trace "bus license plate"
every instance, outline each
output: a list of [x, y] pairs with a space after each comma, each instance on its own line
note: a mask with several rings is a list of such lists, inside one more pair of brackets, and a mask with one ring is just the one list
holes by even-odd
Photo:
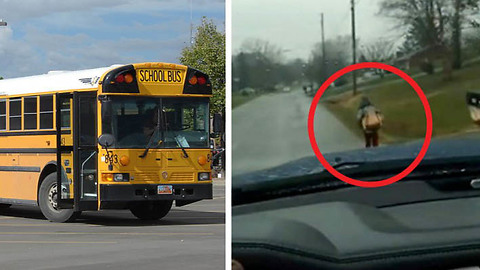
[[171, 185], [159, 185], [157, 189], [157, 194], [172, 194], [173, 192], [173, 186]]

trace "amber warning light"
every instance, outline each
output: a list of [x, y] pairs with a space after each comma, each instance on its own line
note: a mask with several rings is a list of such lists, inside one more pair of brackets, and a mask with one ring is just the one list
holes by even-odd
[[201, 75], [197, 77], [198, 76], [194, 75], [190, 77], [189, 82], [192, 85], [196, 85], [198, 82], [198, 85], [205, 85], [207, 83], [207, 79], [203, 76]]
[[204, 73], [200, 71], [196, 70], [192, 68], [188, 68], [187, 73], [186, 82], [184, 86], [184, 90], [183, 93], [186, 94], [206, 94], [211, 95], [212, 93], [212, 86], [208, 76]]
[[134, 67], [131, 65], [127, 65], [129, 66], [124, 66], [113, 70], [108, 73], [105, 77], [103, 83], [103, 92], [110, 93], [139, 93], [138, 86], [136, 82], [136, 76]]

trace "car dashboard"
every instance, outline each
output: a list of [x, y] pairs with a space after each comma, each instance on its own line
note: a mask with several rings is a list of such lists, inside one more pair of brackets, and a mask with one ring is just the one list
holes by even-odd
[[[480, 264], [480, 198], [477, 191], [473, 193], [449, 194], [439, 191], [434, 195], [428, 196], [428, 192], [434, 192], [432, 188], [420, 182], [375, 189], [345, 189], [337, 192], [317, 193], [236, 206], [232, 210], [232, 257], [245, 269], [413, 269], [477, 269]], [[392, 199], [398, 203], [389, 203], [389, 193], [405, 200]]]

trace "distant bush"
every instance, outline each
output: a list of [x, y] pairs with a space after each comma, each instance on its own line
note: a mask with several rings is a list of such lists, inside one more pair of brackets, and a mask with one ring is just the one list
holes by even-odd
[[434, 72], [434, 65], [432, 63], [428, 62], [422, 62], [419, 67], [420, 67], [421, 71], [422, 71], [428, 74], [433, 74]]
[[334, 83], [336, 87], [340, 86], [345, 85], [348, 81], [346, 77], [347, 76], [342, 76], [336, 80], [335, 81]]
[[240, 91], [240, 92], [242, 96], [248, 96], [253, 95], [255, 94], [255, 90], [252, 88], [245, 88]]

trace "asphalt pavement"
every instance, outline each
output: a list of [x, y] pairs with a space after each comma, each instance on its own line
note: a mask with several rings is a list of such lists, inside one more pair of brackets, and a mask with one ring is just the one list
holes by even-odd
[[[232, 163], [233, 175], [274, 167], [304, 157], [314, 155], [308, 136], [307, 127], [308, 113], [312, 98], [305, 95], [301, 89], [295, 89], [291, 92], [270, 94], [259, 97], [234, 109], [232, 113]], [[350, 150], [364, 147], [363, 140], [348, 129], [330, 112], [320, 104], [317, 108], [314, 125], [317, 142], [322, 153]], [[351, 119], [355, 122], [355, 115]]]
[[10, 209], [0, 210], [0, 270], [21, 269], [113, 269], [117, 270], [130, 269], [140, 270], [147, 269], [225, 269], [225, 180], [214, 180], [214, 200], [206, 200], [182, 207], [173, 207], [171, 212], [161, 220], [153, 222], [147, 222], [136, 219], [128, 210], [113, 210], [83, 213], [81, 217], [72, 223], [53, 223], [45, 220], [38, 208], [13, 205]]

